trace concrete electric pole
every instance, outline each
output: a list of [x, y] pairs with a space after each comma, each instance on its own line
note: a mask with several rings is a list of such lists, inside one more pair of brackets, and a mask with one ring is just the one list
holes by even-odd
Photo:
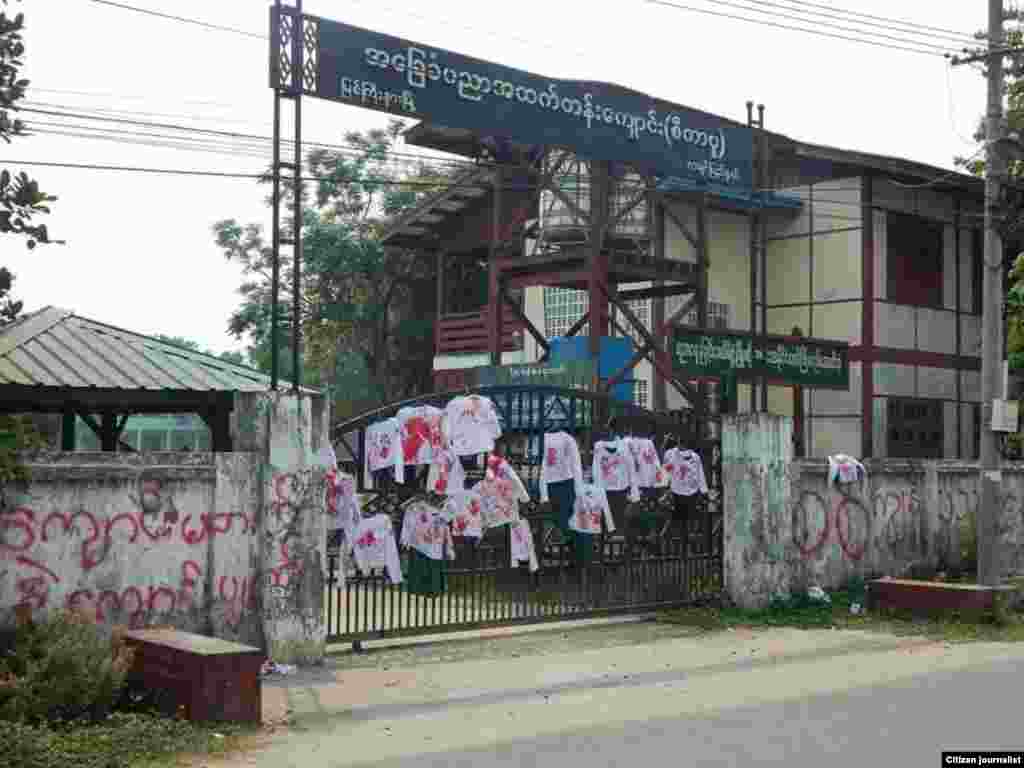
[[993, 429], [992, 414], [994, 402], [1005, 396], [1000, 387], [1004, 329], [1003, 308], [1003, 243], [998, 227], [1000, 210], [1002, 176], [1005, 172], [1001, 155], [1001, 139], [1003, 135], [1003, 31], [1004, 13], [1002, 0], [988, 0], [988, 45], [990, 52], [987, 63], [986, 160], [984, 226], [982, 346], [981, 384], [983, 401], [980, 449], [981, 501], [977, 519], [978, 584], [996, 587], [1000, 582], [998, 526], [1000, 510], [1001, 460], [998, 433]]
[[996, 401], [1007, 396], [1002, 390], [1002, 367], [1004, 324], [1003, 265], [1003, 243], [998, 224], [1003, 216], [1001, 186], [1006, 171], [1002, 156], [1004, 76], [1003, 62], [1006, 51], [1003, 22], [1007, 19], [1002, 0], [988, 0], [988, 26], [985, 50], [967, 57], [953, 59], [953, 65], [981, 61], [985, 61], [987, 72], [987, 103], [985, 125], [986, 158], [985, 175], [981, 385], [982, 397], [982, 423], [980, 427], [980, 502], [976, 520], [977, 532], [978, 584], [986, 586], [998, 586], [1000, 581], [998, 526], [1000, 511], [1001, 459], [998, 433], [993, 428], [993, 412]]

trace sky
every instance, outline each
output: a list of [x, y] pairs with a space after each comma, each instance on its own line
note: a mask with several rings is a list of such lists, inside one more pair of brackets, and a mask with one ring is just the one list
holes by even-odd
[[[764, 14], [742, 9], [758, 0], [665, 0], [710, 14], [638, 0], [518, 0], [513, 4], [457, 0], [305, 0], [305, 12], [555, 78], [606, 81], [736, 120], [745, 120], [747, 99], [765, 105], [766, 128], [808, 142], [904, 158], [947, 168], [976, 149], [970, 138], [984, 107], [984, 81], [976, 67], [953, 67], [942, 57], [841, 40], [723, 17], [728, 14], [849, 36], [854, 33], [824, 26], [828, 23], [855, 29], [854, 19], [837, 20], [837, 8], [859, 12], [883, 45], [962, 46], [951, 39], [922, 38], [881, 19], [893, 19], [970, 34], [985, 27], [986, 4], [980, 0], [940, 3], [929, 0], [840, 0], [814, 22], [785, 19], [825, 7], [825, 0], [760, 2]], [[0, 167], [28, 171], [58, 200], [46, 222], [53, 236], [68, 242], [28, 251], [17, 237], [0, 239], [0, 263], [16, 273], [16, 295], [29, 311], [53, 304], [92, 319], [143, 333], [186, 337], [215, 352], [242, 348], [227, 332], [228, 316], [239, 304], [240, 271], [216, 247], [210, 226], [227, 217], [271, 227], [265, 188], [248, 179], [224, 179], [32, 166], [32, 161], [250, 173], [258, 173], [269, 165], [271, 142], [260, 143], [250, 157], [222, 148], [204, 151], [74, 136], [70, 117], [23, 114], [37, 124], [37, 133], [0, 148]], [[26, 13], [26, 75], [33, 107], [268, 136], [272, 129], [272, 93], [269, 87], [267, 40], [146, 15], [90, 0], [26, 0], [8, 7]], [[123, 0], [123, 4], [265, 35], [270, 27], [267, 0]], [[347, 132], [385, 125], [382, 113], [306, 98], [303, 116], [303, 140], [336, 143]], [[154, 128], [120, 126], [138, 132], [159, 132]]]

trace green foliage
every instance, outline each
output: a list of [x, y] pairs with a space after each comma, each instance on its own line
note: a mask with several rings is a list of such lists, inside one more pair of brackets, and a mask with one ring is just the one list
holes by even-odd
[[108, 716], [120, 698], [132, 660], [132, 651], [115, 635], [112, 639], [92, 620], [79, 613], [64, 611], [52, 614], [39, 622], [24, 622], [8, 636], [5, 651], [0, 659], [0, 720], [32, 724], [48, 721], [99, 720]]
[[2, 506], [4, 488], [26, 483], [30, 479], [29, 474], [20, 457], [20, 452], [35, 450], [46, 447], [46, 441], [40, 434], [29, 417], [22, 415], [10, 415], [2, 414], [0, 418], [0, 506]]
[[180, 753], [207, 754], [224, 752], [232, 746], [242, 730], [237, 726], [226, 724], [194, 724], [187, 721], [137, 713], [115, 713], [95, 724], [40, 725], [36, 726], [19, 723], [6, 723], [0, 731], [0, 752], [4, 757], [4, 764], [10, 768], [126, 768], [162, 759], [168, 759]]
[[[33, 224], [35, 215], [50, 213], [48, 205], [57, 199], [41, 191], [38, 183], [23, 172], [13, 174], [5, 169], [0, 171], [0, 234], [13, 234], [27, 237], [27, 246], [32, 249], [39, 243], [49, 243], [50, 239], [46, 226]], [[17, 102], [23, 98], [30, 81], [19, 77], [26, 48], [22, 34], [25, 26], [24, 14], [19, 13], [12, 18], [0, 10], [0, 139], [8, 143], [15, 137], [25, 135], [23, 122], [12, 118], [10, 113], [18, 110]], [[9, 0], [1, 0], [5, 7]]]
[[[290, 258], [283, 259], [280, 268], [281, 294], [279, 298], [279, 369], [282, 380], [292, 379], [291, 337], [294, 324], [301, 323], [303, 342], [301, 361], [304, 383], [325, 387], [336, 400], [362, 405], [367, 394], [371, 405], [429, 388], [435, 293], [432, 288], [435, 264], [421, 255], [381, 246], [380, 237], [388, 223], [444, 183], [446, 175], [424, 163], [404, 171], [395, 170], [392, 154], [404, 125], [393, 119], [385, 128], [345, 134], [345, 143], [357, 149], [356, 154], [314, 150], [307, 157], [308, 172], [315, 180], [309, 202], [303, 209], [303, 265], [298, 318], [293, 316], [294, 267]], [[250, 340], [249, 358], [261, 369], [270, 370], [273, 248], [258, 225], [225, 219], [213, 225], [214, 237], [224, 256], [242, 267], [241, 304], [229, 320], [229, 333]], [[293, 200], [294, 190], [285, 183], [285, 197]]]

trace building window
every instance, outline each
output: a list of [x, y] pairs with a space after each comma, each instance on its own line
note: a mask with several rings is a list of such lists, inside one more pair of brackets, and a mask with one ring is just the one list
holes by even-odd
[[943, 458], [944, 440], [944, 401], [913, 399], [891, 398], [888, 400], [887, 439], [887, 457], [894, 458], [938, 459]]
[[[723, 330], [728, 330], [730, 326], [730, 305], [722, 303], [708, 301], [708, 327], [712, 329]], [[681, 325], [697, 327], [698, 316], [697, 309], [693, 308], [684, 316]]]
[[943, 225], [916, 216], [899, 213], [887, 212], [887, 296], [890, 301], [898, 304], [942, 307], [943, 279]]
[[571, 289], [545, 287], [544, 292], [544, 309], [545, 333], [548, 338], [563, 336], [570, 327], [574, 324], [589, 310], [589, 294], [585, 291]]
[[633, 383], [633, 401], [635, 405], [645, 409], [649, 408], [649, 382], [644, 379], [635, 379]]

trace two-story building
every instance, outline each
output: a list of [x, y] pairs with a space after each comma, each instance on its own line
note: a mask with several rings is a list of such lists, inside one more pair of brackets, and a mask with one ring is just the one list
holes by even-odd
[[[976, 458], [979, 436], [982, 217], [983, 183], [977, 178], [911, 161], [831, 148], [763, 133], [763, 187], [744, 197], [663, 182], [640, 202], [627, 191], [610, 197], [606, 245], [616, 290], [621, 293], [688, 284], [706, 263], [706, 328], [788, 335], [796, 330], [808, 337], [849, 343], [849, 389], [796, 391], [790, 386], [740, 381], [738, 410], [766, 409], [795, 418], [806, 456], [844, 452], [866, 457]], [[588, 164], [576, 158], [575, 171], [563, 170], [557, 191], [510, 186], [504, 175], [504, 192], [494, 192], [494, 164], [482, 164], [397, 224], [386, 236], [389, 244], [435, 249], [440, 271], [435, 365], [437, 390], [459, 387], [461, 371], [494, 362], [495, 335], [500, 334], [502, 364], [541, 360], [548, 339], [577, 331], [595, 290], [574, 266], [563, 264], [521, 280], [506, 279], [509, 299], [493, 301], [497, 257], [533, 265], [551, 243], [587, 239], [578, 217], [588, 211]], [[658, 410], [686, 408], [686, 399], [653, 360], [642, 360], [633, 373], [635, 402]], [[479, 157], [479, 142], [470, 134], [422, 124], [409, 131], [408, 143]], [[649, 328], [659, 328], [690, 296], [683, 290], [661, 298], [639, 294], [627, 304]], [[608, 335], [636, 335], [613, 306], [607, 319]], [[643, 178], [628, 186], [625, 173], [621, 189], [643, 190]], [[680, 322], [696, 324], [696, 306]], [[638, 263], [629, 253], [646, 254]], [[497, 303], [504, 315], [495, 322]]]

